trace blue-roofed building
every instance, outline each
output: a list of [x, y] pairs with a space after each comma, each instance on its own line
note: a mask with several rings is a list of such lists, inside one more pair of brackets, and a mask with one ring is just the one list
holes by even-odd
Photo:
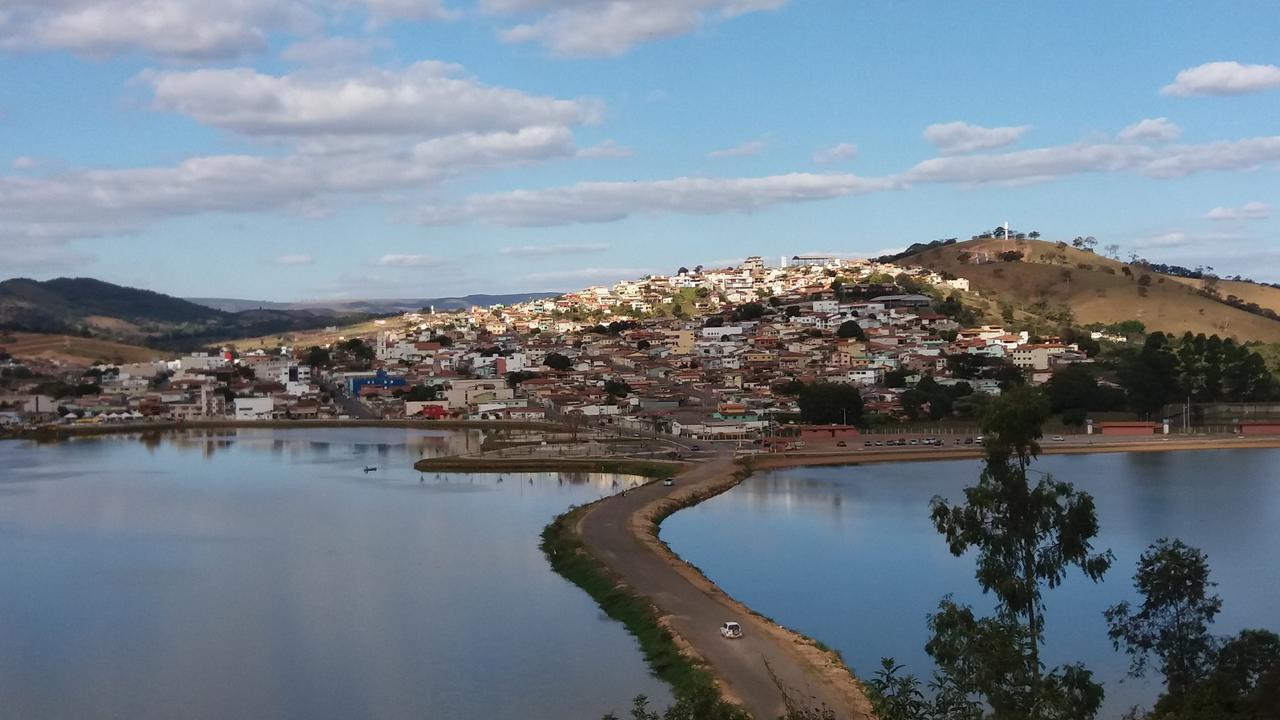
[[373, 387], [387, 389], [406, 386], [406, 378], [388, 375], [385, 370], [380, 369], [371, 375], [354, 376], [348, 377], [349, 390], [352, 396], [358, 397], [362, 388], [367, 387]]

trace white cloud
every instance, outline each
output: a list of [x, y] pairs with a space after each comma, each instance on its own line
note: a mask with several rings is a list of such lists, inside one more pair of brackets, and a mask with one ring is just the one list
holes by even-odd
[[602, 243], [588, 243], [586, 244], [533, 245], [513, 247], [506, 247], [499, 249], [498, 253], [505, 256], [529, 257], [575, 255], [603, 252], [609, 250], [609, 245]]
[[350, 2], [366, 7], [372, 24], [379, 24], [394, 20], [432, 21], [457, 19], [462, 14], [458, 11], [449, 9], [442, 0], [349, 0]]
[[64, 0], [9, 0], [0, 16], [0, 47], [27, 49], [61, 49], [95, 57], [122, 52], [137, 51], [173, 59], [194, 60], [235, 57], [264, 49], [269, 31], [301, 32], [316, 27], [323, 21], [313, 8], [314, 3], [303, 0]]
[[1181, 247], [1191, 244], [1193, 241], [1192, 237], [1186, 233], [1181, 231], [1171, 231], [1144, 238], [1140, 238], [1133, 243], [1134, 247], [1147, 249], [1154, 248], [1164, 248]]
[[377, 47], [386, 47], [388, 43], [374, 38], [361, 39], [345, 37], [315, 37], [289, 45], [280, 54], [282, 59], [295, 64], [315, 66], [340, 66], [364, 61]]
[[311, 255], [301, 254], [294, 254], [290, 255], [282, 255], [272, 259], [274, 264], [287, 266], [308, 265], [313, 264], [314, 260]]
[[858, 147], [850, 143], [839, 143], [832, 146], [820, 149], [813, 154], [812, 159], [815, 163], [825, 164], [838, 163], [853, 159], [858, 154]]
[[681, 214], [715, 214], [729, 212], [749, 212], [780, 204], [815, 201], [897, 188], [899, 183], [889, 178], [865, 178], [849, 174], [815, 174], [797, 173], [754, 178], [705, 178], [689, 177], [643, 182], [592, 182], [538, 190], [525, 190], [470, 197], [458, 206], [428, 206], [421, 211], [419, 219], [423, 224], [440, 225], [476, 220], [509, 226], [550, 226], [618, 221], [634, 215]]
[[271, 33], [291, 35], [309, 34], [341, 22], [351, 8], [361, 13], [374, 25], [395, 19], [414, 20], [448, 20], [460, 14], [446, 7], [443, 0], [3, 0], [0, 4], [0, 48], [33, 50], [52, 49], [99, 57], [120, 53], [137, 52], [174, 60], [191, 61], [232, 59], [265, 50]]
[[1246, 65], [1233, 61], [1221, 61], [1208, 63], [1180, 71], [1172, 83], [1163, 87], [1160, 92], [1165, 95], [1185, 96], [1194, 95], [1232, 95], [1256, 92], [1280, 87], [1280, 67], [1273, 65]]
[[967, 184], [1039, 182], [1082, 173], [1129, 172], [1160, 178], [1179, 177], [1208, 171], [1249, 170], [1280, 164], [1280, 135], [1198, 144], [1168, 144], [1156, 145], [1130, 144], [1080, 143], [997, 154], [943, 157], [923, 161], [900, 176], [902, 180], [910, 182], [942, 182]]
[[1119, 139], [1126, 142], [1143, 141], [1172, 141], [1180, 137], [1182, 132], [1181, 128], [1164, 117], [1144, 119], [1125, 128], [1118, 134]]
[[707, 24], [754, 12], [777, 9], [786, 4], [788, 0], [569, 0], [481, 0], [481, 7], [490, 12], [508, 14], [535, 14], [539, 17], [504, 30], [501, 34], [503, 40], [514, 43], [537, 42], [558, 56], [619, 56], [640, 43], [669, 38], [690, 33]]
[[968, 153], [976, 150], [1003, 147], [1016, 141], [1028, 130], [1030, 126], [1014, 126], [989, 128], [958, 121], [954, 122], [933, 124], [927, 127], [924, 132], [925, 139], [937, 146], [940, 152], [945, 155]]
[[752, 140], [727, 148], [717, 150], [707, 153], [707, 157], [711, 159], [717, 159], [754, 156], [760, 154], [766, 147], [766, 143], [762, 140]]
[[621, 145], [613, 140], [607, 140], [594, 146], [581, 149], [576, 153], [577, 157], [589, 159], [624, 158], [631, 157], [634, 153], [631, 148]]
[[1249, 202], [1239, 207], [1227, 207], [1221, 206], [1213, 208], [1204, 215], [1204, 219], [1215, 220], [1241, 220], [1264, 219], [1270, 216], [1270, 205], [1260, 202]]
[[33, 169], [37, 165], [37, 161], [33, 157], [27, 156], [18, 156], [12, 162], [12, 168], [15, 170], [21, 171]]
[[281, 157], [230, 155], [191, 158], [174, 166], [74, 171], [48, 177], [0, 177], [0, 238], [20, 237], [37, 240], [103, 236], [133, 231], [159, 220], [215, 212], [249, 212], [288, 211], [309, 215], [315, 206], [330, 207], [344, 197], [426, 185], [464, 173], [516, 165], [548, 158], [572, 155], [572, 135], [564, 128], [534, 128], [511, 133], [463, 133], [404, 146], [384, 145], [361, 146], [350, 150], [302, 151]]
[[446, 259], [437, 256], [414, 254], [384, 254], [373, 263], [378, 266], [410, 269], [439, 267], [447, 263]]
[[650, 269], [618, 267], [604, 267], [600, 268], [588, 268], [532, 273], [526, 275], [525, 279], [532, 282], [590, 282], [613, 281], [636, 278], [653, 273]]
[[460, 66], [425, 60], [402, 70], [371, 70], [355, 76], [266, 75], [247, 68], [149, 72], [141, 77], [155, 89], [154, 108], [187, 114], [202, 123], [249, 135], [282, 136], [327, 135], [409, 135], [439, 137], [464, 131], [479, 132], [510, 131], [536, 126], [565, 126], [593, 121], [599, 112], [596, 103], [534, 96], [512, 89], [484, 85], [462, 74]]

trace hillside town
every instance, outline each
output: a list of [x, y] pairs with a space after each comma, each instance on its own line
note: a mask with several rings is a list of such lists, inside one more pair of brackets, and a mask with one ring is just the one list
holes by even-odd
[[[0, 421], [11, 427], [50, 424], [337, 419], [578, 420], [698, 439], [758, 439], [789, 423], [882, 424], [976, 414], [978, 404], [1013, 379], [1042, 383], [1062, 366], [1090, 361], [1077, 342], [1035, 337], [997, 325], [975, 324], [960, 298], [969, 288], [965, 278], [939, 275], [922, 268], [801, 254], [770, 267], [758, 256], [726, 269], [682, 268], [668, 276], [654, 275], [519, 304], [439, 313], [427, 309], [382, 321], [373, 336], [342, 338], [326, 347], [234, 347], [155, 362], [95, 365], [81, 372], [51, 366], [28, 368], [12, 357], [1, 355], [5, 376], [33, 378], [0, 395]], [[802, 411], [800, 389], [814, 385], [854, 387], [860, 399], [858, 417]]]

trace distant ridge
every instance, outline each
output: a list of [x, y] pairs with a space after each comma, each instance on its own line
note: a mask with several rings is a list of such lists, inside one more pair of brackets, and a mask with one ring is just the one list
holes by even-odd
[[45, 281], [16, 278], [0, 282], [0, 330], [67, 335], [170, 349], [196, 349], [227, 339], [359, 322], [369, 318], [369, 313], [357, 309], [335, 310], [318, 307], [287, 309], [265, 307], [231, 312], [152, 291], [122, 286], [90, 278], [61, 278]]
[[227, 312], [239, 312], [251, 310], [325, 310], [374, 314], [390, 314], [418, 310], [431, 307], [441, 311], [467, 309], [474, 306], [511, 305], [538, 299], [558, 296], [563, 293], [547, 292], [499, 294], [474, 294], [462, 296], [431, 298], [376, 299], [288, 302], [261, 301], [229, 298], [187, 298], [188, 302]]

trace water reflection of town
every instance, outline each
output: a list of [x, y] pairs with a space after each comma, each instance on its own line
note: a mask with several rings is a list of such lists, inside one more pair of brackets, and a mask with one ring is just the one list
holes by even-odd
[[[153, 453], [163, 447], [169, 447], [183, 454], [198, 454], [207, 460], [233, 448], [242, 451], [261, 451], [305, 461], [323, 461], [327, 458], [365, 460], [371, 464], [385, 460], [385, 467], [409, 471], [416, 460], [477, 452], [494, 431], [468, 430], [426, 431], [416, 429], [368, 428], [267, 429], [263, 428], [201, 428], [144, 432], [116, 437], [138, 442]], [[606, 494], [639, 484], [643, 479], [608, 473], [562, 472], [558, 473], [477, 473], [471, 482], [481, 479], [495, 484], [592, 486]], [[450, 473], [431, 479], [455, 482], [468, 475]], [[517, 431], [502, 431], [502, 439], [519, 441], [524, 433]]]

